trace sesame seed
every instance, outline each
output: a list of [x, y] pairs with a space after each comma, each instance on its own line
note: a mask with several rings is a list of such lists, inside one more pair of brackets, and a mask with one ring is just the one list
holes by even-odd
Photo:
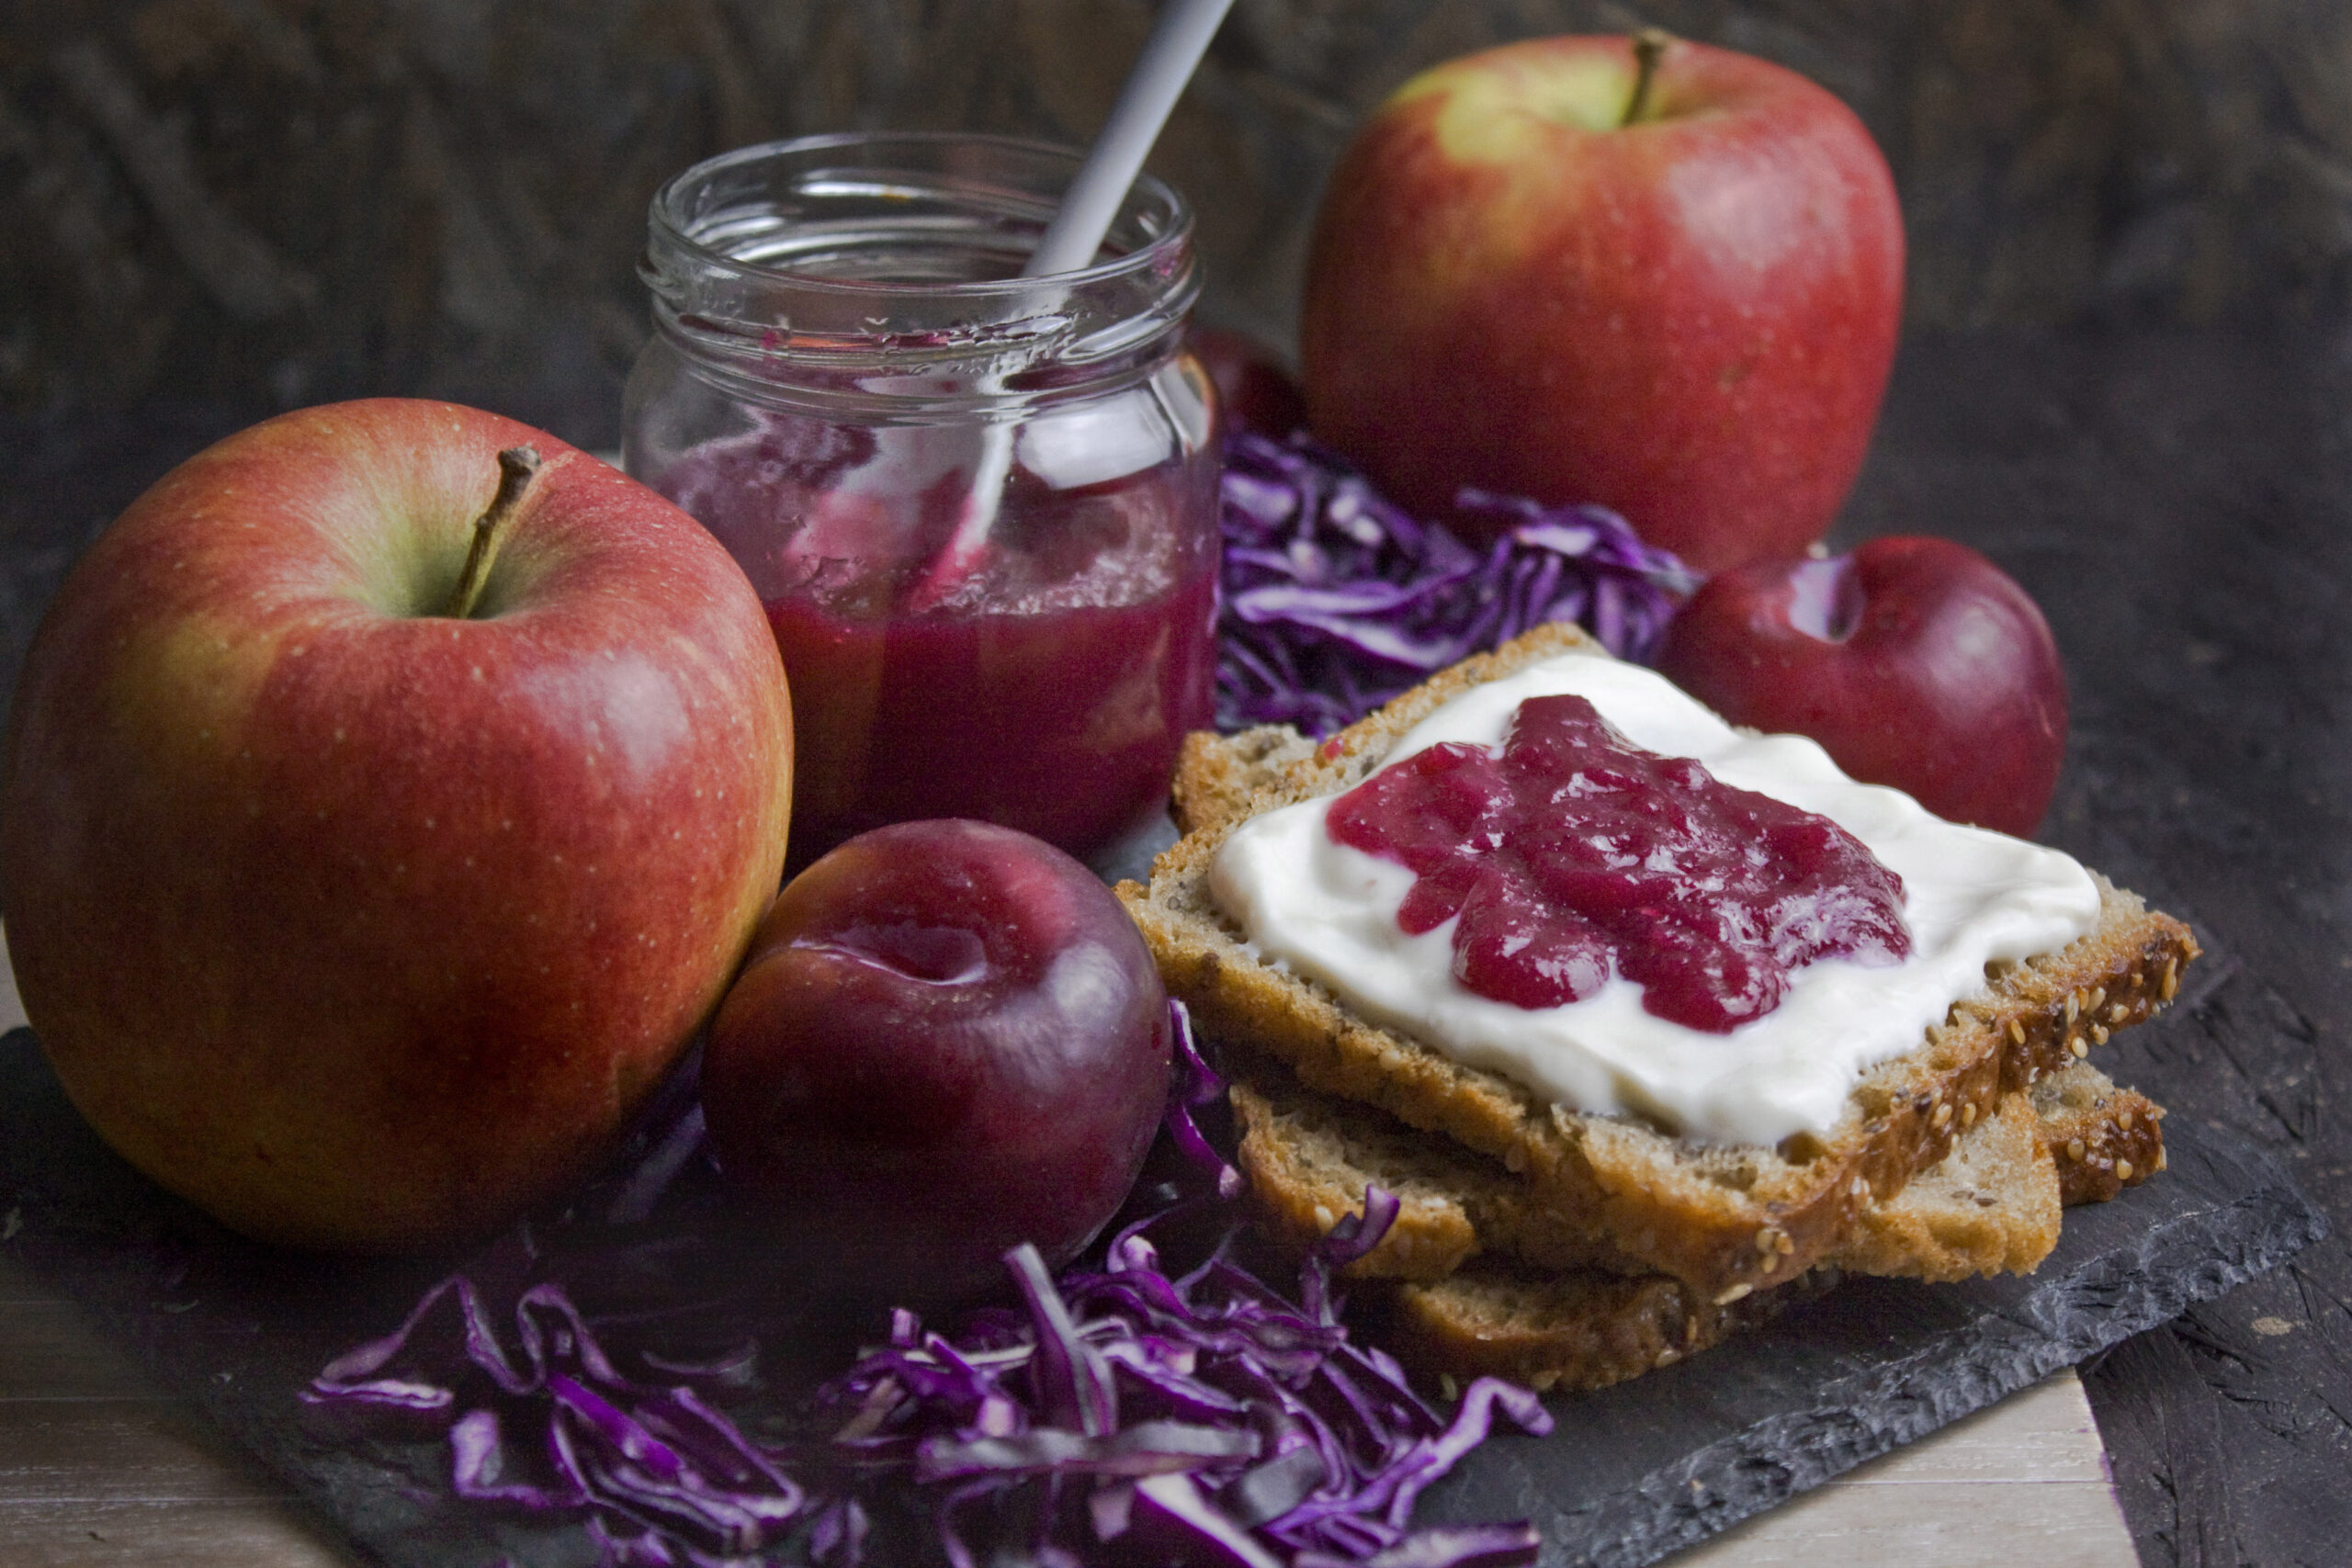
[[1655, 1359], [1654, 1366], [1657, 1368], [1666, 1367], [1679, 1359], [1680, 1352], [1670, 1347], [1660, 1351]]
[[2167, 1168], [2168, 1160], [2168, 1155], [2165, 1150], [2159, 1149], [2154, 1168], [2155, 1171], [2161, 1172]]
[[2075, 1037], [2068, 1042], [2070, 1051], [2076, 1058], [2084, 1058], [2087, 1056], [2089, 1046], [2081, 1037]]
[[2177, 987], [2177, 957], [2168, 957], [2163, 972], [2160, 994], [2162, 999], [2169, 1001], [2175, 997]]
[[1973, 1101], [1962, 1106], [1962, 1121], [1963, 1127], [1973, 1126], [1978, 1113], [1976, 1105]]
[[1759, 1253], [1771, 1253], [1775, 1248], [1777, 1233], [1770, 1226], [1759, 1229], [1756, 1235], [1755, 1244]]
[[2129, 1159], [2120, 1158], [2115, 1161], [2115, 1172], [2120, 1179], [2129, 1182], [2133, 1175], [2133, 1167]]
[[2104, 1003], [2107, 995], [2105, 987], [2101, 986], [2094, 988], [2089, 997], [2087, 1005], [2088, 1009], [2094, 1011]]
[[1784, 1256], [1792, 1255], [1794, 1248], [1792, 1238], [1783, 1233], [1776, 1238], [1776, 1246], [1778, 1252]]
[[2070, 1159], [2078, 1162], [2082, 1161], [2086, 1156], [2086, 1150], [2085, 1143], [2081, 1138], [2070, 1140], [2066, 1147], [2066, 1152]]
[[2109, 1010], [2109, 1021], [2113, 1024], [2120, 1025], [2127, 1021], [2131, 1011], [2124, 1003], [2118, 1002], [2111, 1005]]
[[1752, 1282], [1740, 1281], [1726, 1288], [1713, 1298], [1714, 1304], [1721, 1306], [1736, 1303], [1752, 1293], [1755, 1288]]
[[1319, 1229], [1327, 1232], [1332, 1228], [1336, 1222], [1336, 1217], [1328, 1206], [1318, 1203], [1314, 1210], [1315, 1219]]
[[2008, 1023], [2007, 1033], [2012, 1043], [2020, 1046], [2026, 1043], [2026, 1034], [2019, 1020], [2012, 1019]]
[[2090, 1028], [2090, 1035], [2094, 1043], [2103, 1045], [2109, 1042], [2109, 1031], [2102, 1025], [2093, 1024]]
[[1767, 1275], [1776, 1270], [1779, 1261], [1778, 1254], [1769, 1254], [1763, 1257], [1759, 1265], [1759, 1270]]
[[1938, 1106], [1933, 1117], [1933, 1124], [1939, 1129], [1945, 1126], [1951, 1122], [1952, 1115], [1952, 1107], [1948, 1104], [1942, 1104]]
[[2064, 1010], [2064, 1018], [2067, 1024], [2072, 1024], [2079, 1017], [2080, 1006], [2080, 992], [2069, 993]]

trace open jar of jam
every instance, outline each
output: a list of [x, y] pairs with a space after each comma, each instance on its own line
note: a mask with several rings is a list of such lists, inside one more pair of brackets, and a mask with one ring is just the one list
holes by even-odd
[[695, 165], [656, 195], [645, 264], [656, 331], [629, 379], [623, 433], [626, 468], [704, 523], [740, 561], [766, 606], [791, 681], [797, 750], [791, 863], [797, 867], [854, 833], [895, 820], [960, 815], [1025, 829], [1088, 859], [1157, 818], [1183, 735], [1211, 718], [1217, 543], [1213, 392], [1182, 340], [1199, 285], [1189, 209], [1171, 188], [1147, 175], [1130, 191], [1094, 265], [1036, 279], [1018, 276], [1080, 163], [1078, 153], [1034, 142], [963, 136], [855, 133], [758, 145]]

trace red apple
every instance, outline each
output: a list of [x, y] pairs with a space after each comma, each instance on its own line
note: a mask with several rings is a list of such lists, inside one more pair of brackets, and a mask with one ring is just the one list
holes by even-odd
[[1669, 622], [1657, 660], [1660, 671], [1733, 722], [1760, 730], [1804, 734], [1820, 742], [1849, 775], [1905, 790], [1939, 816], [2022, 836], [2037, 829], [2056, 784], [2067, 731], [2067, 700], [2063, 668], [2046, 620], [2022, 588], [1984, 557], [1956, 543], [1930, 536], [1871, 540], [1846, 557], [1757, 561], [1710, 579]]
[[[727, 553], [684, 513], [606, 465], [512, 420], [444, 403], [381, 400], [290, 412], [222, 441], [164, 477], [105, 533], [70, 576], [32, 643], [14, 704], [0, 822], [8, 947], [28, 1015], [74, 1103], [129, 1161], [241, 1232], [269, 1241], [359, 1251], [424, 1247], [484, 1235], [585, 1173], [716, 1004], [779, 879], [789, 807], [790, 718], [783, 669], [756, 597]], [[472, 607], [449, 612], [492, 494], [506, 501]], [[502, 450], [527, 446], [544, 464], [503, 482]]]
[[702, 1090], [709, 1138], [725, 1177], [831, 1287], [896, 1300], [1001, 1278], [1000, 1256], [1026, 1240], [1056, 1264], [1074, 1254], [1116, 1210], [1135, 1179], [1165, 1109], [1172, 1047], [1161, 983], [1139, 932], [1110, 890], [1070, 856], [1015, 829], [961, 819], [887, 826], [847, 841], [793, 879], [762, 924], [742, 973], [718, 1010], [705, 1054]]
[[1461, 486], [1617, 509], [1643, 536], [1705, 572], [1759, 556], [1793, 554], [1823, 536], [1859, 471], [1897, 341], [1905, 249], [1895, 194], [1884, 160], [1860, 121], [1829, 93], [1779, 65], [1702, 45], [1665, 39], [1636, 112], [1637, 50], [1623, 37], [1565, 37], [1519, 42], [1443, 63], [1407, 82], [1360, 132], [1333, 175], [1313, 240], [1301, 325], [1305, 384], [1314, 434], [1360, 463], [1392, 498], [1420, 515], [1444, 515]]

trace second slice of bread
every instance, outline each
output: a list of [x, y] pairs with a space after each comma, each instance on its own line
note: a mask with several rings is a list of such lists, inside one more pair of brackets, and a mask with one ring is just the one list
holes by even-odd
[[[1351, 1277], [1433, 1281], [1482, 1255], [1500, 1254], [1542, 1268], [1593, 1267], [1620, 1273], [1645, 1273], [1638, 1262], [1611, 1249], [1594, 1249], [1579, 1233], [1555, 1235], [1545, 1213], [1529, 1202], [1526, 1187], [1499, 1165], [1453, 1142], [1419, 1132], [1369, 1106], [1313, 1092], [1272, 1063], [1244, 1056], [1228, 1060], [1238, 1136], [1237, 1158], [1257, 1206], [1275, 1233], [1303, 1247], [1360, 1206], [1367, 1185], [1396, 1194], [1400, 1211], [1381, 1243], [1348, 1267]], [[2043, 1078], [2029, 1093], [2006, 1095], [1996, 1114], [1963, 1132], [1944, 1161], [1915, 1178], [1895, 1199], [1871, 1208], [1833, 1259], [1848, 1271], [1940, 1280], [2033, 1269], [2056, 1242], [2059, 1207], [2107, 1200], [2162, 1166], [2161, 1110], [2082, 1061]]]
[[1868, 1214], [1948, 1156], [1962, 1130], [2169, 1001], [2197, 946], [2186, 927], [2103, 882], [2098, 928], [2061, 951], [1996, 969], [1911, 1051], [1865, 1071], [1827, 1135], [1798, 1134], [1776, 1146], [1699, 1144], [1633, 1117], [1589, 1114], [1548, 1103], [1508, 1078], [1464, 1066], [1410, 1036], [1370, 1024], [1324, 987], [1259, 958], [1208, 895], [1207, 870], [1228, 831], [1248, 815], [1352, 787], [1422, 716], [1473, 684], [1565, 652], [1608, 657], [1573, 627], [1553, 625], [1457, 666], [1330, 739], [1313, 746], [1278, 730], [1191, 738], [1178, 778], [1177, 805], [1185, 837], [1158, 860], [1149, 887], [1126, 882], [1117, 890], [1153, 949], [1164, 978], [1207, 1034], [1277, 1058], [1308, 1089], [1374, 1107], [1411, 1128], [1440, 1134], [1498, 1164], [1518, 1182], [1561, 1258], [1668, 1275], [1707, 1305], [1725, 1305], [1833, 1258], [1861, 1229]]

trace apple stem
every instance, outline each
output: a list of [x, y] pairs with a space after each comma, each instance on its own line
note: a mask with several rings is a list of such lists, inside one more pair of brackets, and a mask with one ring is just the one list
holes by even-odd
[[1620, 124], [1620, 129], [1630, 126], [1641, 119], [1647, 109], [1658, 62], [1664, 51], [1672, 41], [1672, 36], [1659, 28], [1648, 27], [1633, 35], [1631, 42], [1637, 67], [1637, 76]]
[[535, 447], [524, 446], [500, 450], [497, 458], [501, 472], [499, 486], [489, 506], [475, 523], [469, 553], [444, 615], [454, 619], [469, 617], [483, 590], [501, 539], [503, 527], [517, 508], [522, 498], [541, 467], [542, 459]]

